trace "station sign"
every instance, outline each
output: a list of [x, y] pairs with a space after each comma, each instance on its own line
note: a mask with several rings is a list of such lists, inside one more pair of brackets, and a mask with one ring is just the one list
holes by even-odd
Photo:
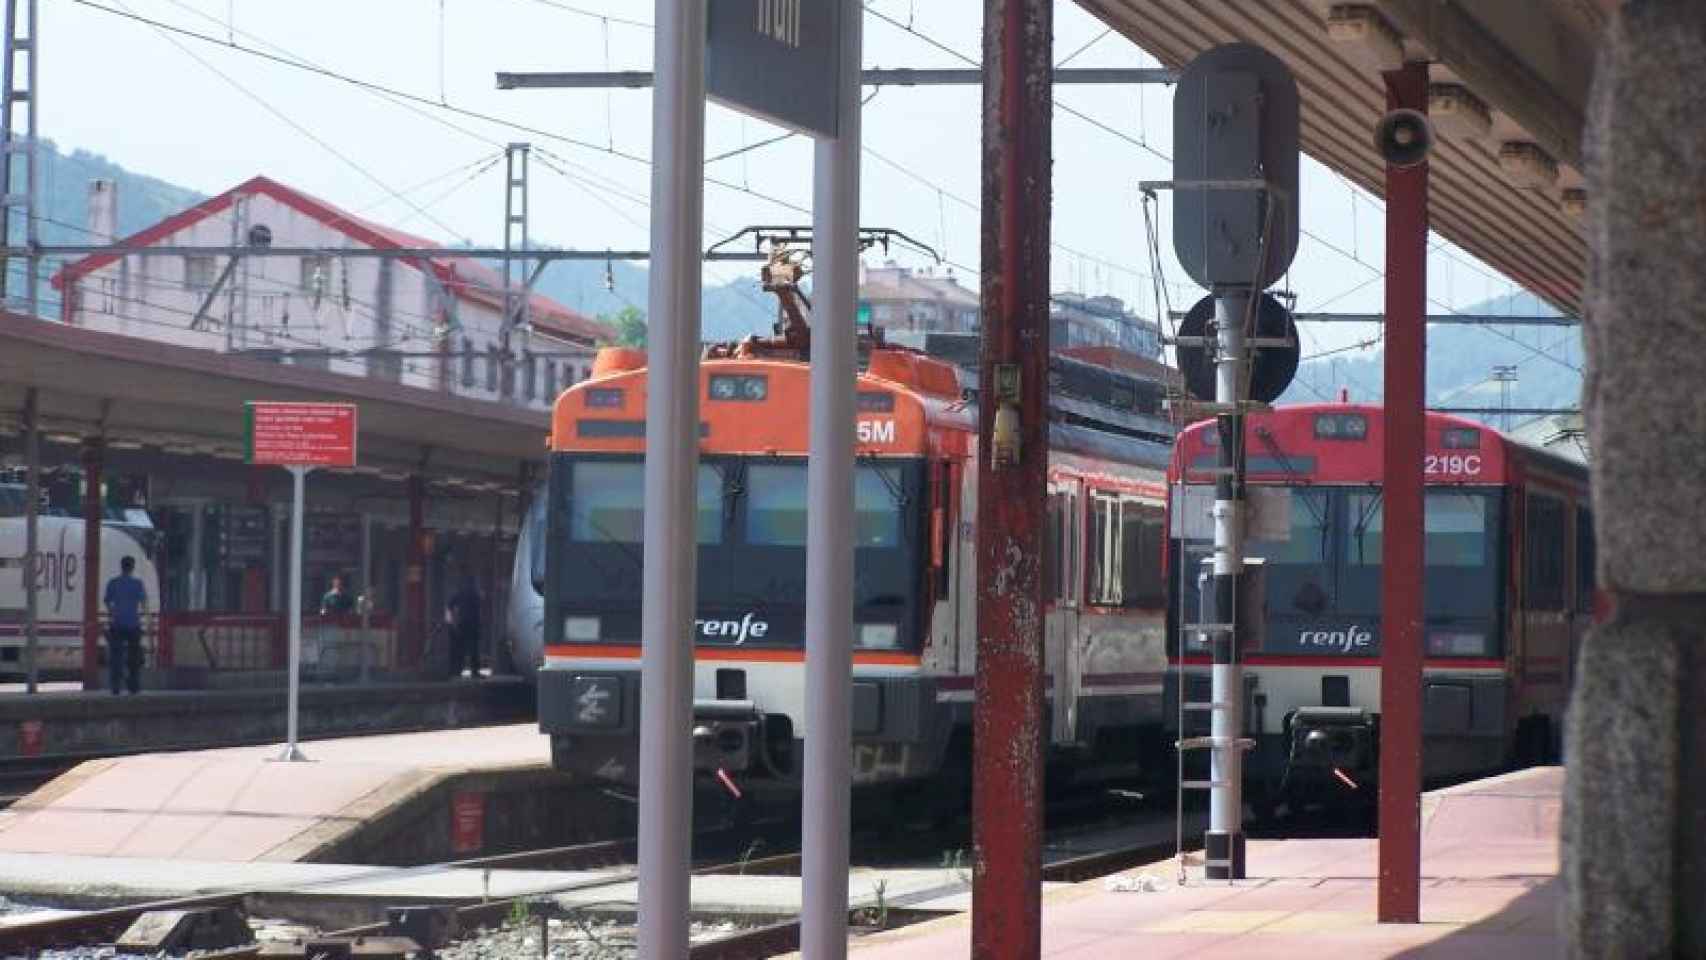
[[838, 95], [843, 11], [852, 5], [840, 0], [708, 0], [705, 75], [706, 96], [711, 100], [801, 133], [824, 138], [837, 137], [839, 124]]
[[354, 404], [275, 402], [251, 402], [246, 405], [247, 462], [256, 465], [318, 467], [349, 467], [355, 465], [357, 448], [357, 409]]

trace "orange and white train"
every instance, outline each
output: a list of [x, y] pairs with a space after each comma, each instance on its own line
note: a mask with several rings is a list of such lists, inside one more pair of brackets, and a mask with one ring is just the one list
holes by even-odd
[[[856, 784], [928, 788], [968, 770], [975, 645], [976, 410], [957, 367], [934, 356], [866, 335], [857, 385], [856, 537], [853, 776]], [[710, 349], [701, 365], [694, 727], [696, 771], [742, 790], [798, 788], [805, 737], [804, 624], [809, 365], [786, 341], [754, 340]], [[1160, 757], [1165, 672], [1164, 481], [1172, 431], [1159, 409], [1161, 388], [1150, 382], [1057, 357], [1049, 471], [1046, 648], [1049, 737], [1055, 759], [1078, 761], [1074, 769], [1115, 765], [1126, 775], [1144, 748]], [[600, 352], [591, 378], [566, 390], [555, 403], [548, 479], [524, 526], [514, 584], [511, 632], [519, 663], [537, 666], [540, 726], [550, 736], [557, 768], [627, 785], [637, 777], [646, 369], [637, 351], [615, 348]], [[1094, 383], [1114, 385], [1112, 402], [1096, 402]]]

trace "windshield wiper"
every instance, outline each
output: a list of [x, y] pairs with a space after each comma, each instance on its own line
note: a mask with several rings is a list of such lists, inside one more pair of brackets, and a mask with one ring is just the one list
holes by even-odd
[[1353, 529], [1353, 537], [1357, 547], [1357, 562], [1361, 565], [1366, 563], [1364, 552], [1364, 542], [1363, 537], [1372, 521], [1376, 510], [1380, 508], [1383, 500], [1383, 491], [1378, 491], [1371, 496], [1368, 504], [1362, 511]]

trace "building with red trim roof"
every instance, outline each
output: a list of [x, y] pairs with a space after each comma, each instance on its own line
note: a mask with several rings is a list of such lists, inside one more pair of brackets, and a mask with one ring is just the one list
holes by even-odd
[[[222, 352], [243, 353], [476, 398], [547, 408], [559, 389], [587, 376], [596, 344], [614, 335], [610, 327], [537, 293], [529, 299], [530, 330], [511, 336], [507, 353], [502, 345], [503, 277], [495, 270], [470, 258], [393, 259], [337, 257], [336, 249], [441, 248], [441, 244], [371, 221], [267, 177], [258, 176], [117, 242], [128, 247], [228, 246], [245, 243], [251, 232], [265, 226], [273, 246], [327, 249], [326, 256], [241, 258], [210, 300], [229, 258], [212, 255], [95, 254], [67, 264], [51, 281], [64, 294], [62, 320], [72, 325]], [[103, 240], [112, 238], [117, 214], [110, 181], [91, 184], [91, 231]]]

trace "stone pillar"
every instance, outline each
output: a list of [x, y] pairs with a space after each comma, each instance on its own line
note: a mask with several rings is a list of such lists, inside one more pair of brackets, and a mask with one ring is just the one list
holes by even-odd
[[1706, 6], [1695, 0], [1645, 0], [1623, 5], [1612, 21], [1597, 63], [1585, 140], [1590, 258], [1584, 316], [1588, 367], [1583, 391], [1592, 446], [1600, 587], [1609, 593], [1611, 615], [1584, 642], [1566, 733], [1568, 772], [1563, 828], [1567, 931], [1571, 957], [1706, 956], [1706, 551], [1706, 391], [1706, 136], [1698, 93], [1706, 63]]

